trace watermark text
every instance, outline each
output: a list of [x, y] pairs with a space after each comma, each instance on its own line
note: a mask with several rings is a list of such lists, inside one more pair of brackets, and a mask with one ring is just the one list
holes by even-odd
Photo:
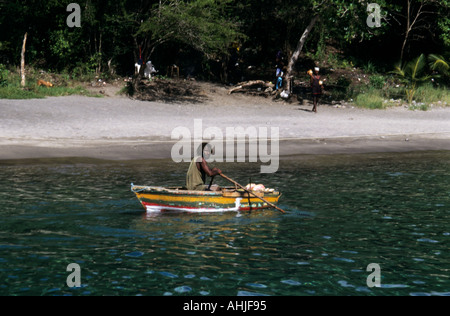
[[79, 265], [75, 263], [72, 263], [67, 266], [66, 271], [68, 272], [72, 271], [67, 278], [66, 281], [67, 286], [71, 288], [76, 287], [81, 287], [81, 270], [80, 265]]
[[68, 12], [72, 12], [67, 18], [66, 20], [67, 26], [72, 28], [75, 27], [81, 27], [81, 9], [79, 4], [75, 3], [70, 3], [67, 7], [66, 11]]
[[371, 3], [367, 5], [367, 10], [370, 14], [368, 16], [366, 20], [366, 24], [371, 28], [377, 27], [381, 27], [381, 9], [379, 4], [375, 3]]
[[260, 168], [260, 173], [274, 173], [278, 170], [279, 164], [279, 127], [258, 127], [250, 126], [245, 128], [241, 126], [235, 127], [225, 127], [225, 134], [222, 129], [214, 126], [203, 129], [203, 121], [200, 119], [194, 119], [193, 133], [188, 127], [180, 126], [176, 127], [171, 134], [171, 139], [177, 140], [171, 150], [171, 157], [174, 162], [190, 162], [194, 156], [202, 156], [198, 150], [203, 142], [208, 142], [214, 150], [212, 154], [205, 160], [208, 162], [259, 162], [264, 163]]
[[367, 266], [366, 271], [369, 272], [373, 272], [367, 277], [366, 282], [367, 286], [371, 288], [374, 287], [381, 287], [381, 269], [379, 264], [375, 263], [371, 263]]

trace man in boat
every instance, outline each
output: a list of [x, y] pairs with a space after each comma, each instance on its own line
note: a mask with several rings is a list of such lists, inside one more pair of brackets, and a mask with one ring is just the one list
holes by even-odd
[[[209, 143], [202, 143], [197, 150], [197, 154], [192, 160], [188, 169], [186, 179], [186, 186], [188, 190], [201, 190], [199, 191], [207, 190], [208, 188], [205, 184], [206, 179], [206, 175], [213, 177], [220, 174], [222, 171], [217, 168], [210, 169], [206, 161], [211, 155], [211, 147]], [[210, 190], [218, 190], [218, 186], [214, 185], [209, 188]]]

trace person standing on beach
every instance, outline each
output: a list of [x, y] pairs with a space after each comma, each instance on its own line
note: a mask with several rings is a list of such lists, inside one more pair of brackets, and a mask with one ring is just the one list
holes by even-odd
[[320, 79], [319, 70], [321, 70], [317, 67], [314, 68], [314, 74], [311, 70], [307, 71], [311, 78], [310, 79], [311, 86], [312, 90], [313, 100], [313, 107], [312, 111], [317, 113], [317, 107], [318, 101], [322, 93], [323, 88], [323, 84], [321, 80]]
[[276, 90], [283, 87], [283, 78], [284, 74], [282, 66], [283, 66], [282, 62], [281, 65], [277, 65], [276, 74]]
[[[210, 156], [212, 151], [209, 143], [202, 143], [197, 150], [197, 154], [192, 160], [188, 169], [186, 177], [186, 186], [188, 190], [196, 190], [203, 191], [209, 188], [205, 187], [206, 175], [213, 177], [223, 172], [218, 168], [214, 168], [210, 169], [206, 161]], [[218, 185], [215, 185], [210, 188], [213, 191], [218, 189]]]
[[281, 48], [276, 54], [275, 60], [276, 68], [275, 80], [276, 84], [276, 90], [283, 87], [283, 78], [285, 69], [284, 68], [284, 59], [282, 51], [281, 52]]

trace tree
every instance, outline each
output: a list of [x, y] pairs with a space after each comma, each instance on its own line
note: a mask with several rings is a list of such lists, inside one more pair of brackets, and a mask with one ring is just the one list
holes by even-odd
[[[269, 76], [269, 65], [274, 61], [276, 52], [281, 49], [287, 57], [289, 76], [292, 76], [302, 52], [323, 49], [331, 45], [342, 50], [348, 49], [345, 57], [355, 57], [354, 48], [361, 48], [362, 52], [367, 45], [375, 45], [385, 52], [384, 58], [390, 58], [393, 47], [404, 60], [408, 55], [433, 52], [447, 57], [446, 52], [450, 46], [450, 0], [357, 0], [245, 0], [76, 0], [81, 9], [81, 28], [71, 28], [66, 24], [67, 6], [73, 0], [0, 0], [0, 63], [18, 66], [24, 33], [28, 33], [26, 48], [26, 64], [56, 71], [68, 71], [101, 72], [107, 70], [107, 65], [115, 66], [120, 74], [130, 74], [134, 64], [141, 56], [144, 61], [155, 58], [166, 59], [163, 50], [184, 51], [190, 58], [194, 57], [208, 71], [214, 67], [226, 67], [233, 45], [240, 46], [239, 57], [250, 65], [260, 66], [268, 72], [263, 74]], [[368, 4], [374, 2], [381, 7], [382, 27], [370, 27], [366, 24]], [[369, 58], [363, 54], [361, 58]]]
[[26, 48], [27, 34], [26, 32], [24, 36], [23, 43], [21, 53], [21, 86], [24, 87], [25, 87], [26, 82], [25, 63], [25, 54]]
[[[361, 41], [380, 34], [386, 30], [386, 25], [376, 30], [372, 30], [360, 21], [366, 21], [367, 13], [367, 7], [368, 1], [361, 1], [357, 4], [350, 0], [324, 0], [320, 1], [312, 0], [309, 3], [309, 9], [306, 11], [310, 13], [311, 18], [309, 23], [304, 30], [302, 36], [299, 38], [297, 46], [290, 58], [286, 73], [287, 81], [287, 90], [290, 91], [290, 87], [293, 69], [307, 39], [316, 23], [319, 21], [324, 24], [323, 30], [328, 30], [329, 35], [350, 42], [360, 39]], [[384, 1], [378, 2], [386, 7], [390, 6]], [[386, 13], [382, 17], [386, 19]]]
[[291, 56], [287, 67], [286, 78], [288, 78], [287, 83], [286, 89], [287, 91], [291, 91], [291, 84], [292, 72], [295, 64], [299, 56], [305, 42], [309, 34], [319, 18], [319, 16], [318, 15], [314, 15], [309, 24], [306, 28], [299, 40], [297, 47]]
[[168, 42], [173, 42], [191, 47], [203, 55], [208, 59], [212, 59], [216, 58], [222, 54], [226, 54], [232, 43], [244, 35], [238, 31], [238, 25], [227, 16], [227, 7], [230, 2], [229, 0], [199, 0], [193, 1], [173, 0], [171, 1], [159, 2], [152, 7], [150, 16], [141, 23], [137, 31], [134, 35], [134, 39], [136, 46], [136, 50], [141, 49], [143, 60], [149, 60], [158, 46]]
[[[449, 20], [450, 4], [449, 0], [402, 0], [396, 2], [400, 4], [396, 11], [392, 13], [393, 19], [395, 19], [403, 31], [401, 34], [402, 38], [400, 52], [400, 61], [403, 61], [405, 54], [410, 43], [414, 41], [420, 42], [426, 40], [429, 42], [439, 40], [439, 36], [444, 42], [450, 38]], [[450, 45], [450, 40], [445, 44]]]
[[450, 48], [450, 0], [441, 0], [438, 12], [438, 17], [437, 21], [438, 29], [438, 34], [440, 34], [440, 41], [441, 39], [445, 48], [445, 49], [449, 50]]
[[422, 23], [426, 20], [426, 15], [433, 13], [430, 8], [433, 2], [436, 2], [432, 0], [413, 1], [415, 0], [406, 0], [406, 12], [404, 16], [405, 20], [405, 28], [404, 39], [402, 43], [400, 55], [400, 59], [402, 62], [404, 55], [404, 51], [407, 43], [412, 33], [418, 29], [426, 27], [426, 23]]

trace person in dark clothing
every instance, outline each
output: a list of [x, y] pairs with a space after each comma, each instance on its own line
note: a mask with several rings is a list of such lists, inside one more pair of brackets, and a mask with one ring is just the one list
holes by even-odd
[[312, 111], [317, 113], [317, 107], [318, 101], [322, 93], [323, 88], [323, 84], [320, 78], [319, 71], [320, 69], [317, 67], [314, 68], [314, 74], [311, 70], [307, 73], [311, 76], [310, 81], [312, 90], [313, 100], [313, 107]]

